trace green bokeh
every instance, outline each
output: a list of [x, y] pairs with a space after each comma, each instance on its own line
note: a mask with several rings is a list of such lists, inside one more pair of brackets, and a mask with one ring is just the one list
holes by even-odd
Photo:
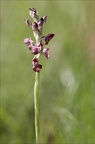
[[41, 63], [43, 64], [43, 68], [40, 75], [40, 90], [39, 99], [40, 127], [40, 143], [43, 144], [95, 144], [95, 91], [94, 82], [95, 78], [94, 69], [94, 63], [95, 57], [94, 53], [95, 43], [95, 17], [94, 13], [95, 9], [95, 3], [93, 0], [89, 1], [73, 0], [66, 1], [50, 0], [42, 0], [44, 1], [36, 0], [32, 1], [24, 0], [1, 0], [1, 33], [1, 76], [1, 98], [0, 121], [0, 138], [1, 144], [35, 144], [34, 113], [33, 90], [35, 74], [32, 70], [32, 66], [31, 61], [33, 57], [28, 50], [28, 49], [23, 43], [23, 39], [26, 37], [30, 37], [34, 40], [32, 32], [30, 28], [25, 25], [24, 18], [32, 19], [29, 15], [29, 7], [35, 7], [39, 13], [39, 16], [47, 15], [47, 22], [44, 26], [43, 34], [45, 35], [49, 33], [55, 33], [56, 35], [50, 42], [48, 46], [50, 49], [50, 59], [46, 61], [45, 57], [41, 57]]

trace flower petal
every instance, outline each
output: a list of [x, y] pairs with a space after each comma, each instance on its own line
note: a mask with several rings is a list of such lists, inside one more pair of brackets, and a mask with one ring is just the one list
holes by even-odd
[[31, 53], [36, 55], [37, 54], [39, 53], [38, 47], [36, 46], [32, 46]]
[[33, 69], [34, 71], [39, 73], [42, 68], [42, 65], [40, 64], [39, 63], [36, 67], [34, 64]]
[[26, 44], [27, 46], [31, 46], [29, 45], [33, 46], [34, 44], [34, 42], [29, 38], [25, 38], [24, 40], [24, 44]]
[[43, 51], [44, 56], [45, 55], [48, 60], [49, 56], [49, 48], [44, 48]]
[[45, 37], [45, 44], [47, 45], [51, 39], [56, 35], [51, 33], [49, 34]]
[[35, 22], [32, 24], [32, 30], [37, 34], [39, 34], [38, 24]]
[[42, 42], [44, 40], [45, 41], [45, 45], [47, 45], [51, 39], [56, 35], [51, 33], [46, 36], [41, 37]]
[[43, 16], [42, 19], [41, 17], [38, 23], [39, 28], [41, 26], [42, 28], [43, 24], [44, 22], [45, 24], [47, 16]]

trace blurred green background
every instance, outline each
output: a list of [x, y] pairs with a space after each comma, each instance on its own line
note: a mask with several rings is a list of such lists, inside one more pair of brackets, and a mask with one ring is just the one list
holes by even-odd
[[41, 58], [41, 63], [43, 64], [43, 68], [40, 75], [39, 109], [40, 117], [40, 143], [43, 144], [95, 144], [95, 102], [94, 95], [95, 97], [94, 82], [95, 78], [94, 71], [94, 63], [95, 57], [94, 53], [95, 43], [95, 24], [94, 26], [95, 18], [94, 12], [95, 8], [95, 4], [94, 0], [78, 0], [62, 1], [42, 0], [44, 1], [36, 0], [32, 1], [24, 0], [1, 0], [1, 16], [0, 20], [1, 24], [1, 69], [1, 82], [0, 86], [1, 90], [0, 125], [0, 138], [1, 144], [35, 144], [34, 113], [33, 89], [35, 78], [35, 74], [32, 69], [31, 59], [34, 57], [30, 53], [28, 49], [23, 43], [23, 38], [30, 37], [34, 40], [33, 34], [31, 29], [25, 25], [24, 18], [28, 18], [32, 21], [31, 17], [29, 15], [29, 7], [33, 7], [37, 9], [40, 17], [47, 15], [47, 22], [44, 26], [43, 34], [45, 35], [49, 33], [54, 33], [57, 35], [50, 42], [48, 46], [50, 49], [50, 59], [48, 60], [44, 57]]

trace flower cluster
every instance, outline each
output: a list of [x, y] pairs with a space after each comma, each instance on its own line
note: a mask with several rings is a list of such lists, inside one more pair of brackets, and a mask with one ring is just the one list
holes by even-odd
[[55, 36], [55, 34], [49, 33], [48, 35], [44, 36], [42, 36], [42, 31], [44, 23], [46, 22], [47, 16], [44, 16], [39, 19], [38, 16], [38, 14], [35, 8], [29, 8], [29, 13], [33, 20], [32, 24], [29, 19], [24, 19], [26, 23], [26, 25], [28, 25], [32, 30], [36, 41], [35, 43], [32, 39], [31, 41], [31, 38], [25, 38], [24, 41], [24, 45], [25, 43], [28, 47], [32, 55], [33, 53], [34, 57], [32, 60], [33, 68], [34, 71], [39, 73], [42, 68], [42, 66], [43, 65], [39, 64], [39, 59], [40, 55], [44, 55], [48, 60], [49, 56], [49, 48], [44, 48], [45, 45], [48, 45], [49, 41]]

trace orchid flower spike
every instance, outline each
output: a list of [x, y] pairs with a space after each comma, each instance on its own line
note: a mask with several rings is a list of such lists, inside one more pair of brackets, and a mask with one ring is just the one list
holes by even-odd
[[39, 73], [41, 71], [42, 67], [41, 63], [40, 65], [39, 62], [39, 58], [42, 54], [43, 55], [48, 59], [50, 57], [49, 54], [49, 48], [44, 47], [46, 44], [47, 46], [50, 41], [55, 35], [56, 34], [50, 33], [45, 36], [42, 36], [42, 32], [44, 23], [46, 23], [47, 17], [48, 16], [44, 16], [39, 19], [38, 18], [38, 13], [35, 8], [29, 8], [29, 13], [32, 18], [33, 22], [31, 23], [29, 19], [24, 19], [26, 24], [27, 25], [32, 29], [36, 42], [36, 43], [32, 40], [30, 39], [32, 38], [25, 38], [24, 40], [24, 44], [26, 44], [32, 55], [33, 53], [34, 57], [32, 60], [33, 67], [32, 68], [34, 71]]

